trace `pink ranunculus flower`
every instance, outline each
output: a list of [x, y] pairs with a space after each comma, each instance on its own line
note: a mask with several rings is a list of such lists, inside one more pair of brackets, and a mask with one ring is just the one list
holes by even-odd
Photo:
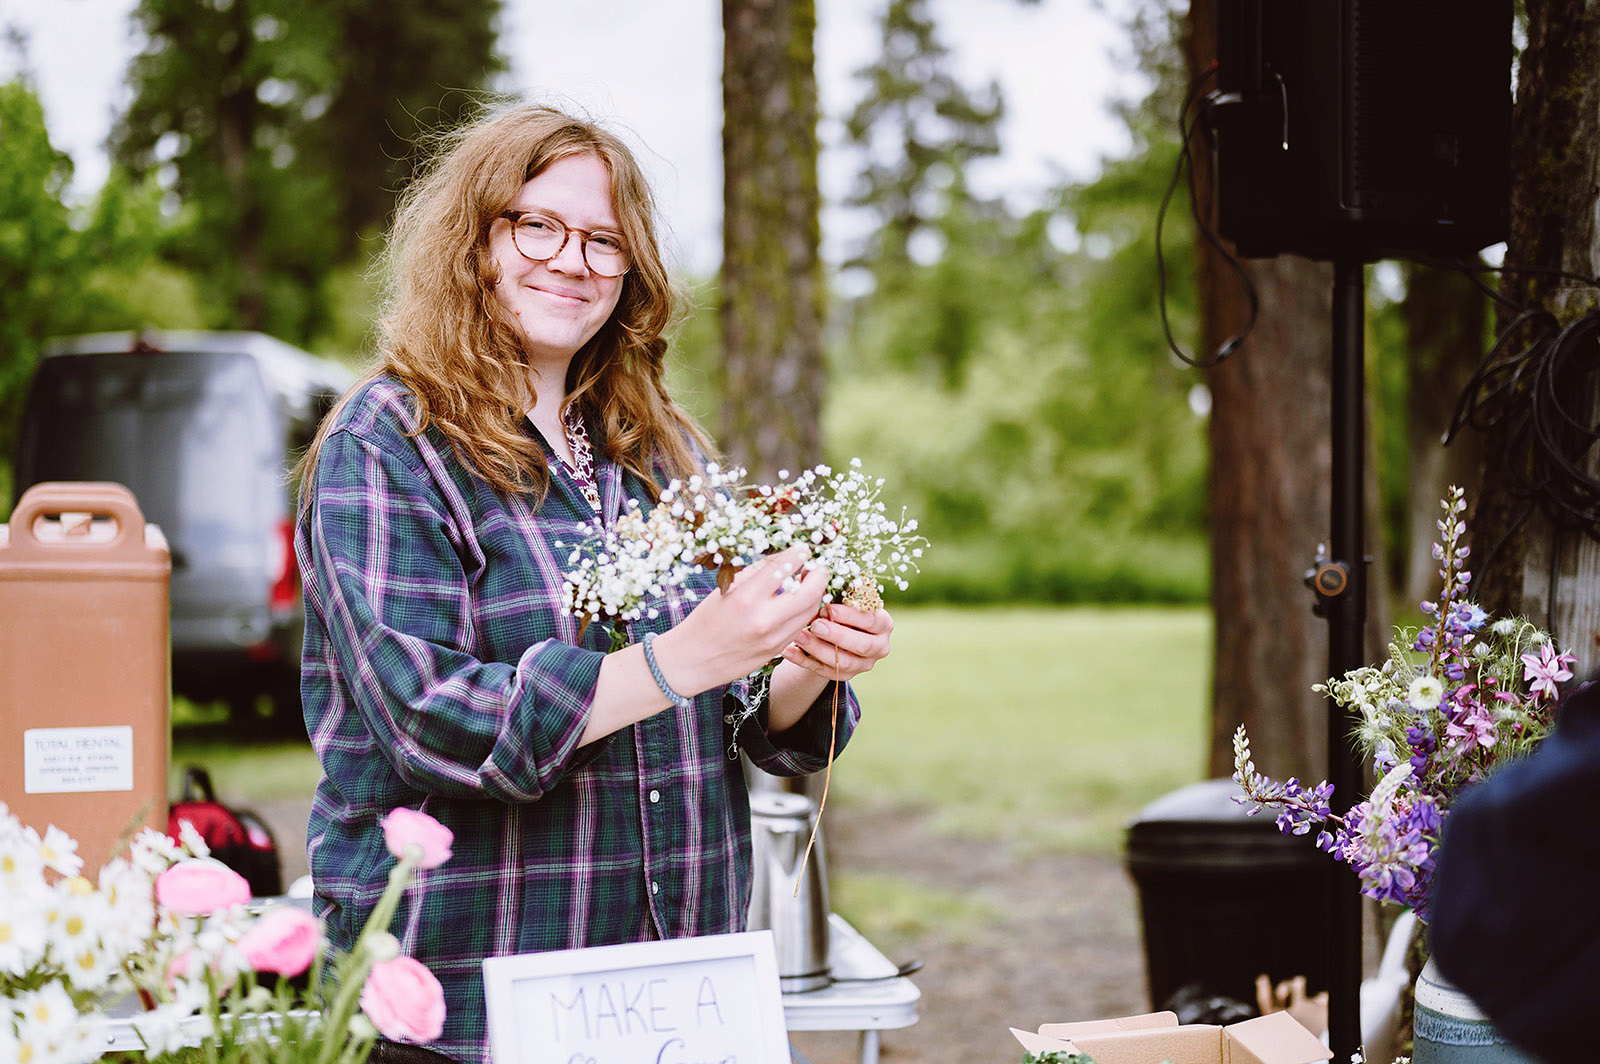
[[315, 957], [321, 938], [320, 922], [306, 910], [290, 905], [282, 905], [268, 910], [240, 937], [238, 945], [251, 968], [257, 972], [269, 972], [284, 976], [296, 976], [307, 970]]
[[169, 991], [176, 986], [177, 981], [188, 977], [195, 962], [195, 954], [186, 951], [175, 956], [171, 959], [166, 970], [165, 983]]
[[178, 862], [161, 873], [155, 881], [155, 896], [160, 906], [181, 915], [204, 916], [248, 901], [252, 894], [245, 878], [219, 861], [204, 858]]
[[428, 869], [438, 867], [450, 858], [454, 833], [426, 813], [399, 806], [380, 821], [388, 850], [397, 858], [402, 858], [408, 845], [418, 845], [422, 855], [417, 863], [419, 868]]
[[361, 1009], [384, 1037], [393, 1041], [424, 1043], [437, 1039], [442, 1032], [446, 1008], [441, 985], [425, 965], [406, 955], [373, 964], [360, 996]]
[[[165, 977], [165, 984], [169, 990], [175, 989], [179, 981], [198, 976], [197, 966], [202, 963], [202, 957], [194, 951], [185, 951], [173, 957], [168, 964]], [[220, 961], [216, 958], [212, 958], [209, 965], [211, 973], [222, 976], [221, 990], [225, 993], [234, 986], [235, 976], [231, 973], [224, 973]]]

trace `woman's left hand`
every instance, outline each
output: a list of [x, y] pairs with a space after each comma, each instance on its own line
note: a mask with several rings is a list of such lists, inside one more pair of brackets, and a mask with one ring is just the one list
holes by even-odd
[[817, 618], [781, 653], [784, 659], [827, 680], [848, 680], [870, 670], [890, 652], [891, 635], [894, 625], [891, 615], [883, 608], [869, 613], [835, 601], [823, 606]]

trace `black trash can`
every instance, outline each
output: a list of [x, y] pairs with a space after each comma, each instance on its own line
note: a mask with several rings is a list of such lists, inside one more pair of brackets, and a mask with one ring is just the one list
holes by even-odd
[[1128, 827], [1126, 863], [1139, 892], [1149, 996], [1153, 1008], [1165, 1009], [1176, 991], [1223, 996], [1254, 1004], [1256, 977], [1264, 973], [1275, 983], [1300, 975], [1306, 976], [1308, 994], [1327, 988], [1330, 857], [1315, 848], [1315, 830], [1303, 836], [1285, 836], [1276, 827], [1271, 809], [1247, 816], [1248, 807], [1230, 801], [1240, 790], [1230, 779], [1213, 779], [1183, 787], [1148, 804]]

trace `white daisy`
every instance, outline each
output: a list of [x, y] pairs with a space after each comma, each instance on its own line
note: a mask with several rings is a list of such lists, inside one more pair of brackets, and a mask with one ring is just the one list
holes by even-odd
[[36, 845], [27, 839], [22, 830], [11, 832], [0, 831], [0, 886], [4, 886], [9, 894], [24, 888], [25, 884], [35, 883], [41, 880], [44, 866]]
[[18, 1021], [18, 1038], [37, 1037], [41, 1044], [48, 1044], [66, 1032], [79, 1016], [66, 989], [59, 982], [51, 981], [36, 990], [22, 992], [14, 998], [14, 1007]]
[[73, 877], [79, 874], [85, 861], [77, 853], [77, 841], [64, 831], [52, 824], [41, 838], [34, 829], [28, 828], [25, 833], [38, 850], [40, 858], [47, 867], [66, 877]]
[[41, 962], [45, 955], [47, 940], [44, 924], [35, 897], [25, 890], [13, 893], [9, 892], [5, 906], [0, 909], [0, 972], [21, 977]]

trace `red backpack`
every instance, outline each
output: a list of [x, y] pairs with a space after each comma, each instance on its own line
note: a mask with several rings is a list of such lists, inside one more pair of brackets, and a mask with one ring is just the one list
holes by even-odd
[[270, 830], [260, 818], [247, 810], [233, 809], [216, 801], [209, 774], [203, 767], [191, 766], [185, 770], [182, 798], [170, 806], [167, 835], [178, 841], [180, 821], [189, 821], [210, 849], [211, 855], [246, 878], [254, 897], [269, 897], [282, 894], [282, 873], [278, 847]]

